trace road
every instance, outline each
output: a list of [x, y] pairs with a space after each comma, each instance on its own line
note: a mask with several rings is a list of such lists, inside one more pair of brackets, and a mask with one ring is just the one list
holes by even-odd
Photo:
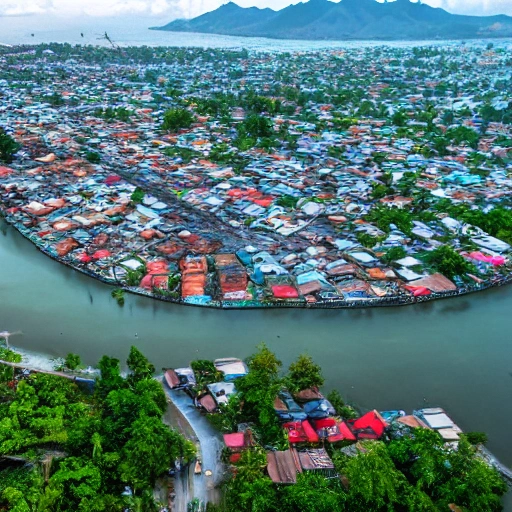
[[182, 391], [171, 390], [163, 383], [166, 394], [170, 400], [167, 417], [168, 422], [179, 429], [186, 437], [194, 441], [198, 446], [198, 458], [201, 462], [202, 472], [196, 476], [193, 463], [188, 470], [178, 474], [175, 480], [175, 493], [174, 508], [176, 512], [186, 511], [187, 503], [196, 498], [204, 502], [219, 503], [220, 493], [217, 487], [222, 481], [224, 476], [224, 466], [220, 460], [220, 455], [224, 445], [222, 435], [213, 428], [203, 414], [196, 409], [190, 397]]

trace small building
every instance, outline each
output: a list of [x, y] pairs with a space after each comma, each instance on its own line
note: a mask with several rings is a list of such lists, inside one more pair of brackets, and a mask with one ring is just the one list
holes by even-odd
[[354, 435], [358, 440], [365, 439], [380, 439], [383, 435], [385, 430], [388, 426], [387, 422], [383, 418], [378, 411], [374, 410], [367, 413], [361, 417], [355, 420], [348, 420], [347, 422], [350, 429]]

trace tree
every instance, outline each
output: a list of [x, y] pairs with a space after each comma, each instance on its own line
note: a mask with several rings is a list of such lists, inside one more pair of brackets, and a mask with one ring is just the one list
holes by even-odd
[[334, 408], [336, 412], [336, 414], [340, 416], [345, 419], [351, 419], [357, 416], [356, 412], [351, 406], [347, 406], [341, 395], [337, 390], [333, 390], [328, 393], [327, 398]]
[[345, 502], [346, 496], [338, 479], [330, 480], [323, 475], [312, 472], [305, 472], [297, 475], [297, 483], [283, 488], [281, 498], [285, 510], [297, 512], [317, 512], [338, 511], [345, 510]]
[[269, 118], [255, 114], [252, 114], [246, 118], [244, 122], [239, 125], [237, 129], [240, 137], [242, 134], [254, 138], [262, 138], [266, 137], [270, 138], [274, 134], [273, 129], [273, 123]]
[[64, 363], [65, 367], [72, 371], [77, 369], [80, 366], [81, 362], [80, 356], [76, 354], [70, 353], [66, 356], [66, 358]]
[[152, 378], [152, 377], [155, 372], [155, 368], [141, 352], [134, 346], [132, 346], [127, 361], [127, 365], [131, 372], [128, 378], [128, 382], [133, 384], [143, 380]]
[[9, 163], [13, 162], [13, 156], [21, 147], [11, 136], [6, 133], [2, 127], [0, 127], [0, 162]]
[[182, 458], [184, 463], [190, 462], [196, 453], [192, 443], [184, 440], [182, 436], [162, 423], [160, 417], [152, 417], [142, 416], [131, 424], [131, 436], [124, 446], [121, 455], [120, 471], [122, 478], [136, 493], [145, 488], [151, 488], [158, 477], [169, 469], [177, 458]]
[[378, 228], [387, 233], [391, 232], [391, 225], [393, 224], [405, 234], [410, 234], [413, 227], [413, 221], [411, 213], [406, 210], [393, 207], [389, 207], [378, 205], [371, 209], [367, 216], [367, 220], [376, 224]]
[[249, 373], [244, 377], [237, 379], [237, 388], [242, 409], [242, 415], [247, 421], [254, 422], [264, 445], [280, 446], [285, 439], [282, 429], [278, 422], [274, 407], [274, 401], [282, 385], [279, 374], [282, 363], [266, 345], [263, 343], [258, 346], [258, 351], [248, 358]]
[[176, 132], [182, 129], [189, 129], [194, 121], [194, 117], [192, 113], [185, 109], [181, 108], [172, 108], [174, 109], [167, 110], [164, 114], [164, 118], [162, 126], [162, 130], [169, 132]]
[[260, 343], [257, 348], [257, 352], [248, 358], [248, 365], [250, 370], [263, 376], [268, 381], [277, 379], [282, 363], [276, 356], [267, 346], [265, 343]]
[[289, 384], [289, 388], [293, 391], [301, 391], [313, 387], [321, 387], [324, 383], [321, 367], [312, 360], [311, 356], [305, 354], [301, 354], [296, 361], [290, 364], [287, 380]]
[[479, 138], [479, 134], [474, 130], [465, 126], [457, 126], [459, 127], [449, 129], [446, 133], [446, 137], [454, 143], [458, 144], [466, 143], [475, 150], [478, 146]]
[[401, 494], [401, 488], [406, 484], [406, 479], [395, 467], [387, 452], [384, 444], [377, 442], [366, 442], [363, 446], [364, 450], [355, 457], [351, 457], [346, 460], [342, 457], [335, 460], [336, 468], [348, 478], [349, 488], [347, 499], [347, 509], [353, 512], [360, 512], [387, 510], [393, 510], [395, 505], [400, 502]]
[[453, 249], [450, 246], [444, 245], [428, 253], [425, 258], [426, 262], [433, 266], [437, 271], [449, 278], [452, 278], [456, 276], [462, 276], [468, 273], [472, 273], [476, 272], [476, 267]]
[[87, 153], [85, 155], [86, 160], [90, 163], [95, 164], [99, 164], [101, 161], [101, 157], [99, 153], [92, 151], [87, 151]]
[[228, 510], [235, 512], [272, 512], [280, 510], [278, 492], [271, 480], [262, 474], [267, 462], [265, 452], [259, 449], [247, 450], [242, 453], [239, 461], [236, 466], [236, 476], [230, 481], [226, 487], [226, 501]]
[[124, 382], [120, 372], [119, 361], [118, 359], [107, 357], [109, 356], [103, 356], [101, 360], [99, 361], [98, 366], [101, 376], [96, 385], [95, 389], [98, 396], [105, 398], [109, 393], [110, 391], [119, 389], [124, 386]]
[[407, 256], [407, 253], [404, 247], [400, 246], [396, 246], [398, 247], [393, 247], [387, 250], [382, 259], [385, 263], [390, 264]]
[[[4, 347], [0, 347], [0, 360], [7, 361], [5, 362], [20, 363], [22, 360], [21, 355], [9, 349]], [[9, 366], [4, 365], [0, 365], [0, 384], [6, 384], [14, 379], [14, 368]], [[4, 391], [2, 388], [2, 394]]]
[[399, 127], [403, 127], [407, 124], [409, 117], [405, 111], [401, 110], [395, 112], [392, 118], [392, 122], [395, 126]]
[[102, 481], [100, 470], [90, 461], [86, 459], [73, 457], [68, 457], [59, 463], [58, 468], [54, 475], [50, 478], [49, 487], [60, 491], [60, 495], [57, 501], [57, 510], [92, 510], [82, 506], [86, 503], [95, 501], [100, 493]]

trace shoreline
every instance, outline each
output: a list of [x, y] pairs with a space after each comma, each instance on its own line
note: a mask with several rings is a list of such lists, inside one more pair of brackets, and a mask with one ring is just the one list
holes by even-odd
[[285, 300], [281, 302], [259, 301], [229, 301], [213, 300], [203, 303], [188, 301], [174, 298], [157, 293], [146, 291], [142, 288], [125, 286], [119, 281], [114, 280], [80, 267], [76, 266], [53, 255], [45, 247], [38, 243], [38, 237], [26, 232], [24, 228], [7, 217], [0, 207], [0, 217], [18, 233], [35, 246], [35, 248], [54, 261], [82, 274], [106, 284], [132, 294], [179, 305], [223, 310], [270, 309], [366, 309], [380, 307], [400, 307], [463, 296], [507, 285], [512, 283], [512, 273], [495, 282], [486, 283], [443, 293], [433, 292], [429, 295], [424, 296], [384, 297], [369, 299], [349, 301], [345, 300], [329, 299], [316, 303], [309, 303], [305, 300], [301, 301]]

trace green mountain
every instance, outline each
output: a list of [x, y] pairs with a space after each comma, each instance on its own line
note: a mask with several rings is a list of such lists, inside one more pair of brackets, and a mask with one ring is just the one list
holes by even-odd
[[512, 37], [512, 17], [503, 15], [485, 17], [456, 15], [439, 8], [433, 8], [420, 2], [414, 3], [408, 0], [397, 0], [393, 2], [380, 3], [374, 0], [346, 0], [336, 3], [326, 0], [311, 0], [276, 11], [271, 9], [243, 8], [232, 2], [224, 5], [215, 10], [192, 19], [179, 19], [161, 27], [153, 27], [154, 30], [209, 33], [240, 36], [249, 36], [288, 39], [315, 39], [319, 40], [374, 39], [398, 40], [482, 38], [489, 37]]

